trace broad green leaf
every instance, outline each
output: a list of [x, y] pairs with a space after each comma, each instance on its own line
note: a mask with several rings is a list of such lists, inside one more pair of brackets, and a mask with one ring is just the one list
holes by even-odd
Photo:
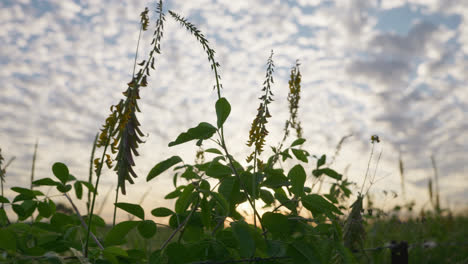
[[73, 187], [69, 184], [67, 184], [65, 185], [61, 184], [57, 186], [57, 190], [63, 193], [65, 193], [71, 190], [72, 188]]
[[275, 191], [274, 197], [283, 205], [290, 210], [295, 214], [297, 214], [297, 209], [296, 202], [293, 201], [288, 198], [285, 193], [283, 189], [279, 188], [278, 187]]
[[145, 221], [141, 221], [138, 225], [137, 228], [141, 236], [147, 239], [151, 238], [152, 237], [156, 234], [157, 228], [156, 224], [151, 220], [143, 220]]
[[54, 163], [52, 167], [53, 174], [64, 184], [66, 183], [69, 177], [69, 170], [67, 166], [63, 163], [57, 162], [58, 163]]
[[165, 251], [165, 252], [168, 257], [169, 261], [169, 263], [174, 264], [186, 264], [189, 256], [190, 255], [188, 251], [184, 245], [178, 242], [173, 242], [168, 245]]
[[80, 200], [81, 200], [83, 192], [83, 189], [81, 183], [78, 181], [77, 180], [74, 184], [75, 193], [77, 198]]
[[108, 246], [115, 245], [119, 245], [125, 243], [125, 236], [134, 228], [139, 224], [139, 221], [125, 221], [118, 224], [111, 229], [107, 234], [105, 238], [105, 244]]
[[268, 190], [262, 189], [260, 191], [260, 198], [264, 201], [266, 205], [270, 205], [274, 203], [275, 200], [273, 195]]
[[206, 172], [206, 175], [211, 177], [219, 179], [222, 178], [229, 176], [232, 174], [232, 169], [228, 166], [222, 164], [218, 162], [211, 162], [211, 163]]
[[16, 212], [19, 217], [19, 220], [22, 221], [28, 218], [32, 215], [35, 210], [37, 206], [37, 202], [32, 200], [25, 200], [25, 201], [20, 204], [20, 205], [15, 204], [11, 205], [13, 206], [13, 210]]
[[10, 203], [8, 199], [3, 196], [0, 195], [0, 203]]
[[169, 216], [175, 213], [171, 210], [167, 208], [163, 207], [158, 207], [160, 208], [156, 208], [151, 211], [151, 214], [157, 217], [164, 217]]
[[79, 181], [80, 183], [86, 187], [89, 191], [93, 192], [95, 191], [94, 187], [91, 183], [84, 181]]
[[315, 218], [318, 214], [325, 214], [328, 218], [333, 218], [333, 213], [337, 214], [342, 215], [342, 212], [334, 205], [321, 196], [317, 194], [309, 194], [311, 195], [304, 196], [302, 199], [302, 203], [304, 207], [310, 211], [311, 211]]
[[299, 160], [306, 163], [308, 162], [308, 157], [307, 159], [308, 153], [306, 151], [298, 149], [291, 149], [295, 157]]
[[232, 230], [234, 235], [238, 242], [239, 248], [239, 253], [241, 257], [247, 258], [252, 257], [255, 252], [256, 248], [255, 241], [250, 232], [250, 230], [249, 226], [246, 222], [242, 221], [238, 221], [236, 222], [232, 222], [231, 225]]
[[127, 252], [123, 249], [119, 247], [115, 246], [110, 246], [112, 247], [106, 247], [103, 251], [103, 252], [114, 255], [119, 256], [124, 256], [124, 257], [128, 256]]
[[49, 203], [45, 201], [41, 202], [39, 202], [37, 206], [40, 216], [44, 217], [45, 218], [49, 218], [52, 214], [53, 213]]
[[212, 153], [216, 154], [223, 155], [221, 151], [215, 148], [210, 148], [203, 151], [205, 152]]
[[317, 177], [318, 177], [324, 174], [332, 178], [337, 180], [341, 180], [342, 179], [342, 175], [333, 170], [329, 168], [322, 168], [324, 169], [319, 169], [313, 170], [313, 175]]
[[192, 140], [199, 139], [208, 139], [215, 133], [217, 129], [215, 127], [208, 123], [205, 122], [201, 122], [197, 127], [191, 128], [186, 132], [181, 133], [177, 138], [176, 140], [169, 143], [169, 147], [184, 143]]
[[290, 147], [299, 146], [297, 145], [302, 145], [306, 140], [302, 138], [298, 138], [300, 139], [297, 139], [292, 143]]
[[49, 178], [44, 178], [42, 179], [38, 179], [40, 180], [33, 181], [33, 185], [40, 186], [55, 186], [60, 184], [60, 183], [53, 180]]
[[225, 216], [229, 215], [229, 205], [227, 201], [223, 196], [216, 192], [212, 192], [211, 195], [215, 200], [215, 201], [219, 206], [222, 212], [220, 213]]
[[172, 199], [176, 198], [180, 196], [182, 192], [178, 189], [177, 189], [172, 192], [168, 194], [163, 198], [165, 199]]
[[218, 193], [222, 195], [231, 205], [237, 203], [240, 191], [240, 187], [239, 182], [236, 177], [232, 176], [233, 177], [227, 177], [223, 180], [218, 188]]
[[159, 249], [151, 253], [151, 254], [149, 258], [149, 264], [160, 264], [167, 263], [167, 259], [164, 258], [167, 256], [163, 255], [162, 256], [162, 251]]
[[293, 258], [293, 263], [311, 263], [309, 264], [321, 263], [320, 258], [317, 254], [317, 252], [309, 245], [306, 242], [302, 241], [293, 241], [289, 246], [287, 250], [287, 255]]
[[332, 178], [337, 180], [341, 180], [342, 179], [342, 175], [333, 170], [329, 168], [325, 168], [321, 170], [323, 173]]
[[296, 165], [289, 171], [288, 176], [291, 182], [291, 192], [297, 196], [301, 196], [304, 192], [304, 186], [306, 178], [306, 173], [304, 169], [301, 165]]
[[200, 205], [201, 214], [202, 222], [205, 227], [209, 228], [211, 224], [211, 208], [209, 204], [206, 199], [207, 198], [205, 198], [201, 200]]
[[168, 169], [174, 165], [180, 162], [182, 162], [182, 159], [178, 156], [172, 156], [172, 157], [161, 162], [155, 165], [148, 174], [147, 179], [145, 180], [149, 181]]
[[318, 168], [326, 163], [326, 155], [322, 155], [320, 158], [320, 159], [317, 160], [317, 168]]
[[266, 170], [265, 171], [265, 181], [261, 185], [267, 187], [272, 188], [278, 188], [282, 186], [286, 186], [290, 184], [282, 169], [268, 169]]
[[115, 203], [115, 206], [133, 215], [138, 217], [143, 220], [144, 220], [144, 212], [143, 208], [139, 205], [138, 204], [126, 203]]
[[33, 190], [20, 187], [12, 187], [11, 190], [21, 194], [25, 196], [26, 197], [30, 197], [30, 199], [35, 198], [36, 196]]
[[9, 224], [10, 222], [8, 218], [4, 209], [0, 207], [0, 227], [3, 226], [5, 226]]
[[52, 217], [50, 221], [51, 225], [52, 225], [57, 228], [60, 229], [65, 226], [67, 225], [71, 225], [74, 223], [72, 217], [62, 213], [55, 213]]
[[284, 215], [279, 213], [278, 213], [267, 212], [263, 214], [262, 219], [262, 223], [267, 230], [272, 234], [274, 238], [278, 238], [285, 237], [288, 235], [289, 231], [289, 225], [287, 216]]
[[181, 177], [187, 179], [187, 180], [196, 179], [200, 178], [197, 173], [196, 174], [193, 170], [193, 168], [191, 165], [190, 167], [186, 167], [188, 168], [183, 172], [185, 173], [182, 173]]
[[14, 233], [14, 232], [11, 231], [6, 229], [1, 228], [3, 229], [0, 229], [0, 248], [6, 249], [7, 250], [16, 251], [16, 237]]
[[185, 212], [192, 201], [191, 200], [194, 187], [192, 184], [188, 184], [184, 189], [184, 190], [177, 200], [175, 206], [175, 212], [178, 214]]
[[229, 103], [226, 98], [222, 97], [223, 98], [218, 99], [215, 105], [217, 117], [217, 127], [220, 128], [221, 128], [224, 123], [229, 115], [231, 111], [231, 107]]

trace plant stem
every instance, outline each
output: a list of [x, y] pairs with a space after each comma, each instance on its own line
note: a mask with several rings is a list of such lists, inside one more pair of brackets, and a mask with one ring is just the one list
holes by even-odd
[[118, 202], [119, 190], [120, 185], [119, 182], [117, 184], [116, 193], [114, 205], [113, 222], [113, 228], [115, 225], [117, 211], [117, 208], [116, 203]]
[[198, 196], [197, 202], [195, 206], [194, 206], [189, 214], [184, 220], [183, 222], [179, 224], [179, 225], [173, 232], [169, 237], [162, 245], [160, 249], [161, 250], [163, 250], [167, 245], [174, 237], [186, 224], [190, 219], [191, 217], [198, 207], [200, 202], [200, 197]]
[[[36, 143], [35, 143], [33, 156], [32, 161], [31, 175], [30, 180], [30, 189], [33, 190], [34, 173], [35, 171], [35, 164], [37, 156], [38, 141], [36, 138]], [[34, 222], [34, 217], [35, 216], [31, 215], [31, 221]]]
[[[92, 185], [93, 167], [94, 156], [96, 148], [97, 141], [99, 136], [99, 133], [97, 133], [94, 140], [92, 149], [91, 154], [90, 160], [89, 175], [88, 182], [91, 186]], [[91, 190], [88, 189], [88, 193], [87, 210], [88, 215], [90, 210], [91, 194]]]
[[[86, 238], [85, 251], [85, 257], [88, 257], [89, 239], [91, 231], [92, 220], [94, 209], [99, 182], [102, 169], [104, 162], [106, 152], [110, 142], [111, 137], [109, 136], [106, 141], [103, 153], [101, 159], [100, 158], [101, 161], [96, 172], [96, 183], [94, 189], [93, 197], [90, 211], [88, 217], [89, 215], [88, 224], [88, 230]], [[109, 133], [110, 131], [109, 135], [112, 135], [113, 129], [111, 126]]]
[[[85, 229], [90, 230], [79, 212], [79, 211], [76, 206], [71, 199], [67, 194], [68, 193], [64, 193], [64, 195], [68, 200], [71, 204], [76, 213], [79, 218], [82, 225]], [[96, 237], [92, 232], [88, 231], [89, 232], [100, 249], [105, 249]]]

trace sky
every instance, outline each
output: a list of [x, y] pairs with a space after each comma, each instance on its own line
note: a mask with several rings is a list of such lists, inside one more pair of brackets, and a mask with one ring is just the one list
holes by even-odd
[[[299, 114], [307, 141], [303, 147], [313, 155], [332, 156], [341, 137], [352, 134], [343, 144], [332, 168], [340, 172], [347, 171], [346, 176], [356, 184], [356, 191], [362, 185], [372, 147], [370, 137], [377, 134], [381, 140], [375, 147], [370, 169], [377, 178], [371, 189], [377, 203], [386, 210], [395, 204], [413, 200], [429, 209], [427, 183], [434, 174], [431, 161], [433, 155], [438, 171], [442, 206], [454, 209], [466, 208], [468, 200], [468, 91], [466, 87], [468, 62], [468, 1], [450, 0], [358, 0], [354, 1], [312, 0], [284, 1], [172, 0], [163, 2], [163, 11], [172, 10], [188, 19], [202, 31], [215, 51], [224, 88], [222, 92], [233, 108], [225, 126], [227, 144], [234, 156], [241, 161], [251, 151], [246, 145], [250, 125], [256, 114], [269, 55], [272, 49], [275, 66], [273, 91], [275, 100], [270, 106], [271, 117], [268, 127], [267, 145], [276, 146], [282, 137], [284, 122], [288, 118], [287, 83], [291, 68], [299, 59], [302, 78], [302, 91]], [[72, 174], [83, 180], [87, 180], [92, 141], [109, 113], [109, 107], [119, 101], [131, 78], [139, 29], [140, 14], [146, 6], [150, 9], [151, 25], [140, 41], [139, 60], [147, 58], [155, 22], [155, 2], [103, 0], [1, 0], [0, 6], [0, 147], [5, 160], [16, 157], [7, 170], [5, 187], [28, 186], [35, 141], [39, 144], [35, 178], [52, 177], [51, 165], [59, 161], [68, 165]], [[194, 162], [195, 142], [170, 148], [166, 145], [180, 133], [202, 121], [216, 124], [214, 78], [202, 46], [167, 13], [160, 54], [156, 59], [156, 70], [151, 73], [148, 86], [141, 89], [139, 120], [145, 136], [135, 170], [139, 176], [122, 201], [139, 201], [147, 191], [143, 204], [148, 210], [160, 206], [171, 206], [173, 202], [162, 199], [173, 188], [171, 175], [166, 173], [146, 184], [146, 175], [155, 164], [173, 155], [180, 155], [187, 163]], [[101, 178], [99, 204], [115, 189], [116, 174], [106, 169]], [[398, 160], [402, 157], [406, 181], [406, 196], [402, 195]], [[382, 191], [395, 192], [399, 197], [387, 196]], [[104, 215], [110, 215], [109, 207], [104, 207]], [[12, 197], [13, 193], [7, 190], [6, 197]]]

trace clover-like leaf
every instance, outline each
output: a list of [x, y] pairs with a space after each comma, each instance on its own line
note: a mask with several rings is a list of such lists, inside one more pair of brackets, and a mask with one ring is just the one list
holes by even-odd
[[115, 206], [133, 215], [138, 217], [143, 220], [144, 220], [144, 212], [143, 208], [139, 205], [138, 204], [124, 203], [115, 203]]
[[231, 111], [231, 107], [229, 103], [226, 98], [222, 97], [223, 98], [218, 99], [215, 105], [217, 117], [217, 127], [220, 128], [221, 128], [229, 115]]
[[172, 156], [172, 157], [161, 162], [155, 165], [148, 174], [147, 179], [145, 180], [149, 181], [154, 178], [156, 177], [174, 165], [180, 162], [182, 162], [182, 159], [178, 156]]

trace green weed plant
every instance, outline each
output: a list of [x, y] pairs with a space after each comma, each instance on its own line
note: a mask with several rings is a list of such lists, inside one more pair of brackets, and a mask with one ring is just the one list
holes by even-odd
[[[133, 169], [136, 165], [134, 159], [143, 136], [138, 119], [140, 88], [148, 85], [147, 79], [155, 65], [163, 35], [165, 16], [161, 0], [156, 7], [157, 19], [150, 51], [146, 59], [135, 64], [132, 78], [123, 94], [124, 98], [111, 107], [111, 111], [93, 145], [89, 178], [85, 181], [75, 178], [64, 163], [57, 162], [52, 167], [52, 176], [35, 180], [32, 175], [30, 188], [14, 187], [10, 189], [17, 194], [11, 201], [3, 195], [3, 183], [6, 172], [2, 164], [3, 159], [0, 154], [0, 169], [2, 185], [0, 216], [0, 263], [100, 263], [104, 264], [131, 263], [356, 263], [365, 259], [355, 251], [363, 248], [365, 236], [361, 192], [351, 207], [351, 214], [345, 220], [346, 202], [351, 196], [350, 182], [327, 165], [326, 155], [314, 156], [302, 148], [305, 141], [298, 113], [302, 79], [298, 62], [291, 70], [288, 99], [290, 116], [286, 122], [282, 141], [272, 148], [273, 154], [266, 158], [262, 156], [266, 143], [268, 119], [273, 118], [267, 106], [273, 101], [273, 51], [268, 59], [266, 74], [257, 114], [250, 129], [247, 145], [253, 148], [245, 166], [240, 162], [246, 157], [235, 157], [230, 154], [224, 134], [224, 125], [232, 111], [229, 100], [222, 96], [222, 85], [218, 71], [220, 66], [208, 41], [197, 27], [173, 11], [168, 11], [169, 15], [198, 40], [206, 53], [214, 75], [217, 98], [215, 105], [217, 123], [202, 122], [177, 136], [168, 146], [194, 143], [200, 147], [194, 164], [184, 162], [180, 156], [173, 156], [155, 164], [145, 177], [148, 182], [165, 173], [173, 176], [175, 189], [166, 195], [164, 199], [175, 200], [175, 208], [157, 207], [146, 213], [140, 204], [118, 202], [119, 190], [124, 196], [129, 190], [127, 183], [133, 184], [133, 179], [138, 176]], [[104, 165], [117, 173], [117, 182], [113, 226], [107, 226], [102, 218], [94, 213], [100, 178]], [[67, 200], [75, 213], [68, 214], [58, 211], [52, 196], [44, 194], [39, 187], [52, 187]], [[332, 182], [329, 192], [324, 194], [314, 193], [306, 181], [310, 177], [321, 180], [326, 178]], [[248, 223], [238, 209], [242, 203], [247, 203], [254, 213], [254, 223]], [[148, 8], [141, 13], [140, 35], [149, 28]], [[115, 223], [117, 211], [129, 213], [132, 220]], [[74, 203], [82, 201], [84, 195], [87, 211], [83, 216]], [[5, 209], [8, 205], [16, 215], [18, 221], [12, 221], [7, 215]], [[291, 129], [296, 130], [296, 138], [287, 141]], [[258, 206], [260, 200], [264, 204], [261, 216]], [[100, 158], [94, 158], [99, 149], [102, 153]], [[162, 224], [163, 219], [168, 219], [168, 225]]]

